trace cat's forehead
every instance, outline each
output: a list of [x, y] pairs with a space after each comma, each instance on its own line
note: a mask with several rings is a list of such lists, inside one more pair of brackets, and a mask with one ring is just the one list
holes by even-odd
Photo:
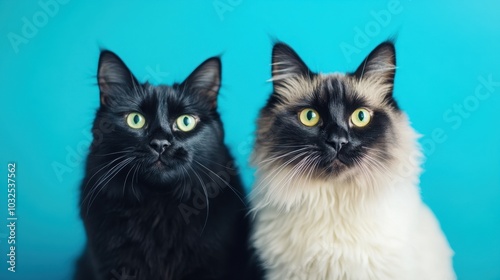
[[175, 88], [171, 86], [165, 85], [160, 85], [154, 86], [149, 84], [145, 84], [145, 88], [146, 94], [155, 97], [165, 97], [170, 95], [174, 95], [176, 92]]
[[317, 90], [320, 95], [328, 96], [330, 101], [333, 102], [343, 103], [341, 102], [356, 103], [360, 102], [368, 106], [376, 108], [384, 106], [385, 101], [382, 97], [381, 93], [387, 89], [381, 87], [380, 84], [375, 84], [356, 77], [352, 75], [340, 73], [333, 73], [331, 74], [320, 74], [316, 76], [317, 81], [315, 82], [318, 86]]
[[389, 90], [378, 84], [367, 80], [361, 79], [351, 75], [342, 73], [330, 73], [328, 74], [317, 74], [311, 77], [296, 77], [288, 80], [280, 85], [283, 85], [276, 89], [278, 94], [284, 97], [284, 101], [290, 105], [300, 103], [314, 99], [326, 105], [326, 103], [361, 103], [374, 108], [379, 108], [384, 106], [385, 101], [382, 97], [384, 91]]

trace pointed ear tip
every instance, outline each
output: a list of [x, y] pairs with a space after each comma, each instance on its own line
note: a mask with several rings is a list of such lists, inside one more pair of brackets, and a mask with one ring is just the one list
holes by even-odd
[[289, 47], [286, 43], [279, 41], [278, 41], [274, 43], [273, 48], [273, 55], [276, 52], [280, 51], [284, 51], [288, 49], [291, 49], [290, 46]]
[[376, 49], [382, 50], [386, 50], [391, 52], [394, 53], [395, 53], [395, 45], [393, 41], [391, 40], [387, 40], [389, 41], [382, 42]]
[[101, 49], [100, 52], [100, 57], [112, 56], [116, 56], [117, 55], [112, 52], [112, 51], [105, 49]]
[[220, 56], [214, 56], [205, 60], [200, 66], [216, 67], [219, 71], [222, 65], [222, 64]]
[[99, 58], [99, 65], [104, 62], [107, 61], [111, 61], [116, 60], [121, 61], [121, 60], [118, 55], [117, 55], [113, 52], [106, 49], [102, 49], [104, 50], [101, 50]]

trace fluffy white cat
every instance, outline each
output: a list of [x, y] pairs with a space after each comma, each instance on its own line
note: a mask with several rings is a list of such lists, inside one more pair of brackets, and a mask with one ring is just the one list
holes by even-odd
[[251, 200], [255, 219], [252, 242], [266, 271], [266, 279], [286, 280], [293, 279], [399, 279], [450, 280], [456, 278], [452, 264], [453, 253], [433, 213], [421, 200], [419, 189], [420, 164], [422, 156], [417, 140], [418, 135], [411, 127], [406, 114], [400, 110], [392, 95], [395, 70], [395, 50], [392, 42], [384, 42], [373, 50], [354, 73], [322, 75], [311, 72], [297, 54], [287, 45], [278, 42], [273, 49], [273, 79], [274, 91], [260, 115], [253, 163], [258, 169]]

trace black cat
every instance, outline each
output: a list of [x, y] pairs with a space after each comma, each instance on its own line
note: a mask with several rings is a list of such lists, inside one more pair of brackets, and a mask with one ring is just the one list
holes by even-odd
[[86, 174], [81, 187], [81, 213], [88, 239], [87, 246], [84, 253], [78, 262], [75, 279], [127, 279], [131, 280], [182, 279], [259, 279], [255, 266], [251, 264], [247, 241], [249, 228], [244, 200], [244, 191], [230, 154], [224, 143], [224, 134], [216, 102], [221, 80], [221, 64], [219, 58], [213, 57], [202, 63], [184, 82], [170, 86], [153, 86], [147, 83], [141, 85], [120, 58], [110, 51], [101, 51], [98, 68], [98, 81], [100, 92], [100, 106], [97, 112], [93, 128], [94, 140], [87, 160]]

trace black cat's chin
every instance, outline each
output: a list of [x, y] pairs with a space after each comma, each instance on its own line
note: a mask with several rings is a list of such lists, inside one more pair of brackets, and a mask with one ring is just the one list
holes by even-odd
[[170, 161], [164, 162], [158, 158], [149, 165], [144, 167], [143, 171], [140, 177], [146, 183], [146, 187], [153, 190], [158, 191], [163, 191], [167, 192], [172, 191], [172, 188], [175, 188], [182, 183], [186, 176], [188, 176], [186, 169], [184, 169], [188, 167], [183, 167], [184, 164], [179, 162], [175, 163]]

